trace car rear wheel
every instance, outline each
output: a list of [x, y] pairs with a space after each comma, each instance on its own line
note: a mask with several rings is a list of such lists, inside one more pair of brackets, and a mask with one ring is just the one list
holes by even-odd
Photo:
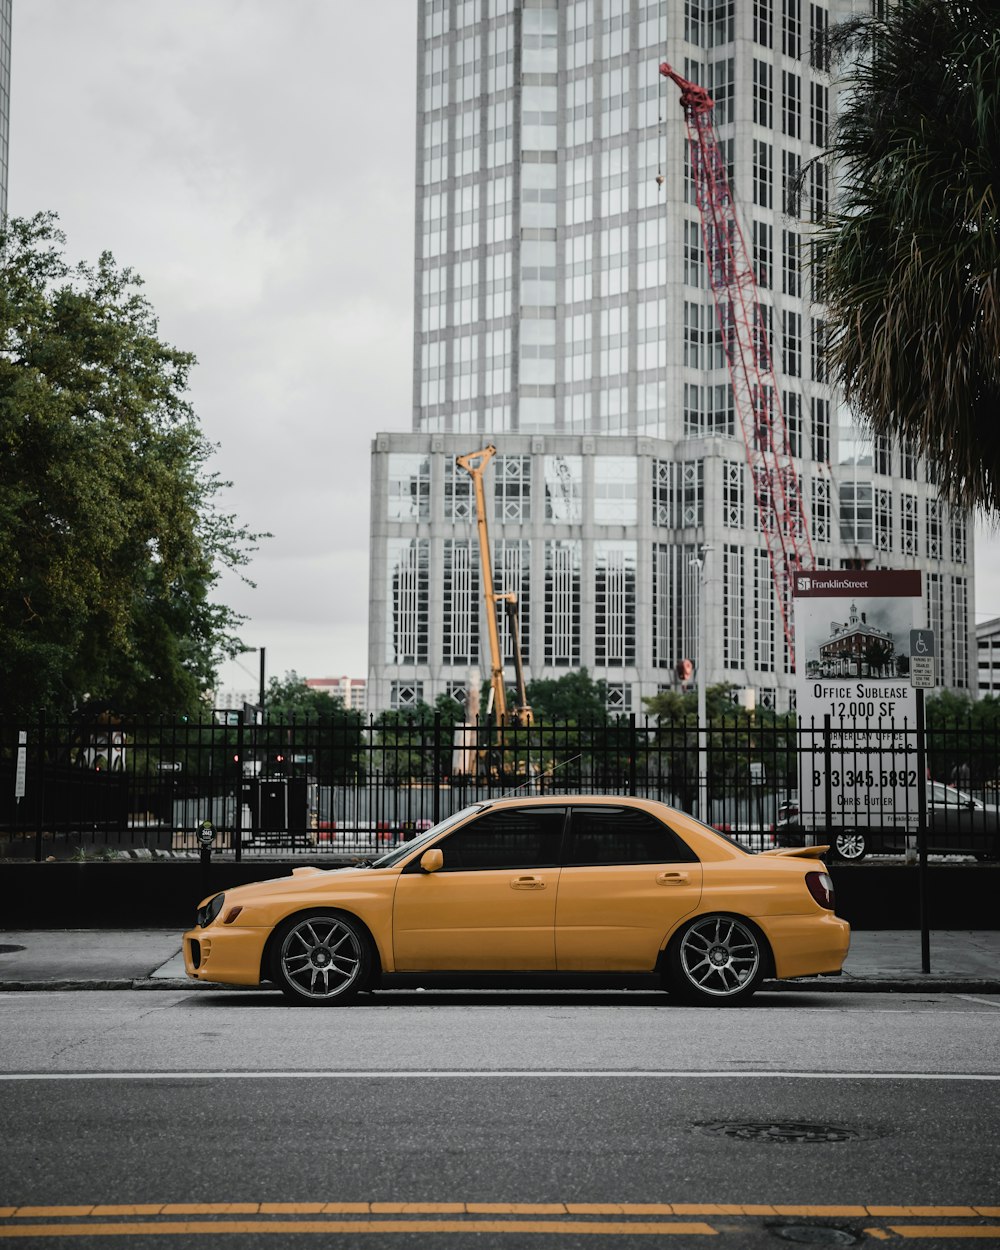
[[360, 924], [345, 914], [333, 912], [314, 912], [289, 919], [277, 932], [273, 946], [272, 965], [274, 981], [291, 1002], [302, 1005], [334, 1005], [350, 1001], [368, 984], [373, 963], [369, 936]]
[[764, 978], [767, 961], [765, 942], [756, 929], [747, 922], [726, 914], [709, 914], [689, 921], [671, 943], [667, 960], [668, 990], [683, 1001], [697, 1005], [733, 1006], [748, 1001]]
[[850, 830], [836, 834], [832, 843], [832, 849], [838, 858], [848, 861], [859, 861], [864, 858], [868, 851], [868, 843], [865, 834], [855, 830]]

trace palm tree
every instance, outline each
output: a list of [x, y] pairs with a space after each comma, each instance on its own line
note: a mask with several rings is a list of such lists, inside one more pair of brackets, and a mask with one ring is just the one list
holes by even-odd
[[1000, 254], [1000, 91], [1000, 9], [995, 0], [898, 0], [878, 16], [854, 19], [831, 32], [832, 52], [846, 69], [849, 89], [829, 149], [840, 186], [836, 208], [823, 219], [816, 238], [823, 299], [829, 310], [828, 360], [832, 379], [843, 386], [847, 399], [875, 433], [910, 442], [934, 467], [942, 494], [955, 504], [1000, 512], [1000, 286], [997, 279]]

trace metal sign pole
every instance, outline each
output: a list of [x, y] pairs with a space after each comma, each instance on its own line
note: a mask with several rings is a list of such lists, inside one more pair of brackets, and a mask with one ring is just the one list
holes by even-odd
[[918, 866], [918, 899], [921, 948], [922, 972], [927, 975], [930, 971], [930, 947], [927, 908], [927, 815], [926, 792], [926, 759], [924, 721], [924, 688], [916, 687], [916, 713], [917, 717], [916, 734], [917, 759], [918, 835], [919, 861]]

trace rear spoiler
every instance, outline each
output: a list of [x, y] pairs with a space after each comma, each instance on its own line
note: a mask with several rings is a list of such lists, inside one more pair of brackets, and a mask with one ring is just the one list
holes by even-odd
[[770, 849], [759, 852], [760, 855], [771, 856], [807, 858], [821, 859], [830, 849], [830, 845], [818, 845], [793, 848], [778, 848]]

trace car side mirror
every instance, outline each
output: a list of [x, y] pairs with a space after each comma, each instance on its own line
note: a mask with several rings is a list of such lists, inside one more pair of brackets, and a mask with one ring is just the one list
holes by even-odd
[[426, 873], [432, 873], [442, 868], [444, 863], [443, 851], [439, 848], [435, 847], [424, 852], [420, 859], [419, 864], [422, 871]]

